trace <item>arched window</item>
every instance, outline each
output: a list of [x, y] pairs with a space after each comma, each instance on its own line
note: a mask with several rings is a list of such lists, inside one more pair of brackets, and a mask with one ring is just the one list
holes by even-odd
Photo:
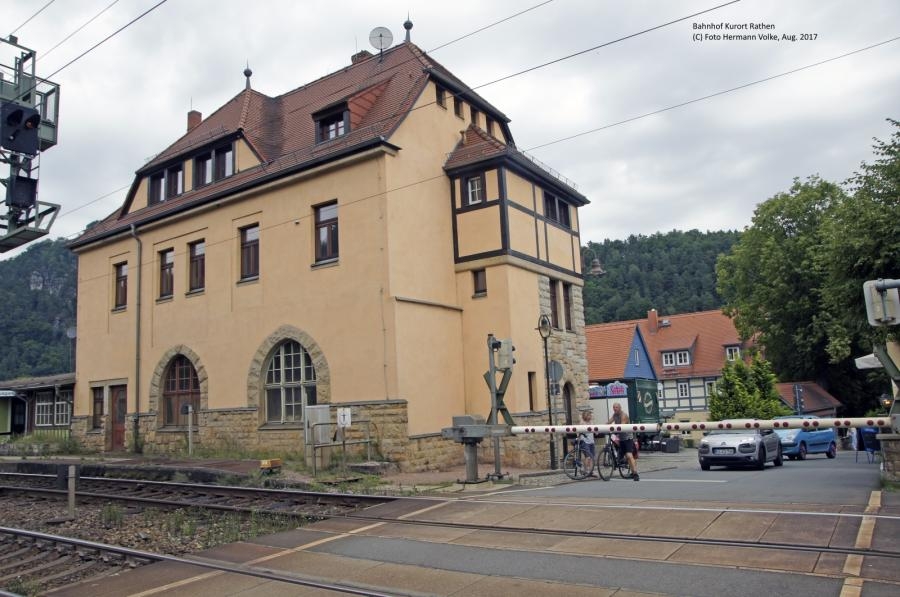
[[302, 422], [304, 406], [316, 404], [316, 374], [312, 360], [308, 352], [297, 341], [288, 341], [279, 346], [273, 354], [267, 368], [265, 389], [266, 395], [266, 422], [272, 423]]
[[188, 415], [182, 412], [189, 404], [193, 410], [191, 425], [197, 425], [197, 413], [200, 402], [200, 387], [198, 378], [195, 368], [189, 359], [183, 355], [177, 355], [170, 363], [165, 375], [164, 381], [163, 400], [164, 426], [188, 426]]

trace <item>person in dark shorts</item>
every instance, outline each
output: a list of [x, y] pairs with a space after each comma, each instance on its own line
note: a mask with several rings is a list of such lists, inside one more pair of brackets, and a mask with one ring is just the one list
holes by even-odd
[[[634, 444], [633, 434], [625, 432], [618, 432], [619, 442], [619, 447], [620, 457], [625, 456], [632, 474], [632, 479], [639, 482], [640, 478], [637, 469], [636, 461], [633, 454]], [[626, 424], [630, 422], [628, 415], [622, 411], [621, 403], [613, 403], [613, 416], [609, 419], [608, 424]]]

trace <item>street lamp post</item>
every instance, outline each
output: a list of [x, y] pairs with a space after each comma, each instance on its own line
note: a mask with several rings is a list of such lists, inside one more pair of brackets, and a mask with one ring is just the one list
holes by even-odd
[[[549, 362], [548, 349], [548, 340], [552, 332], [552, 325], [548, 315], [542, 314], [539, 319], [538, 326], [538, 331], [543, 341], [545, 372], [547, 401], [549, 422], [550, 426], [554, 426], [552, 403], [550, 389]], [[552, 433], [550, 437], [549, 451], [550, 455], [550, 467], [552, 471], [558, 469], [555, 439]]]

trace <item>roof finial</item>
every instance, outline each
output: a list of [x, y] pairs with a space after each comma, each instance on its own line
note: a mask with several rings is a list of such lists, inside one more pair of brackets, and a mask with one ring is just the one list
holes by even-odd
[[403, 26], [406, 31], [405, 37], [405, 41], [410, 44], [411, 38], [410, 32], [413, 27], [413, 23], [411, 21], [409, 17], [409, 12], [406, 20], [403, 25]]
[[246, 90], [250, 90], [251, 89], [250, 78], [253, 74], [251, 69], [249, 67], [249, 62], [248, 60], [246, 68], [244, 69], [243, 73], [246, 78], [246, 84], [245, 88]]

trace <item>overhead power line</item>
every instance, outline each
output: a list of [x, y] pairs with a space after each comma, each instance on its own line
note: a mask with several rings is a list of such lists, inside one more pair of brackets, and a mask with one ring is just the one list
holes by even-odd
[[41, 53], [38, 59], [43, 58], [68, 40], [82, 30], [88, 25], [98, 18], [121, 0], [114, 0], [112, 2], [76, 29], [70, 33], [59, 42], [47, 50]]
[[827, 59], [734, 87], [666, 107], [602, 126], [527, 148], [525, 151], [531, 151], [573, 139], [665, 112], [726, 94], [806, 70], [881, 46], [900, 40], [900, 36], [883, 41]]
[[51, 78], [100, 46], [153, 11], [160, 6], [169, 0], [161, 0], [161, 1], [136, 17], [112, 33], [102, 40], [98, 42], [88, 49], [46, 77]]
[[472, 90], [483, 88], [508, 79], [541, 69], [548, 66], [571, 59], [590, 52], [660, 29], [733, 4], [740, 2], [742, 0], [731, 0], [731, 1], [652, 27], [570, 54], [505, 76], [473, 87]]
[[42, 12], [52, 4], [56, 0], [50, 0], [46, 4], [30, 17], [12, 31], [11, 30], [10, 35], [14, 34]]

